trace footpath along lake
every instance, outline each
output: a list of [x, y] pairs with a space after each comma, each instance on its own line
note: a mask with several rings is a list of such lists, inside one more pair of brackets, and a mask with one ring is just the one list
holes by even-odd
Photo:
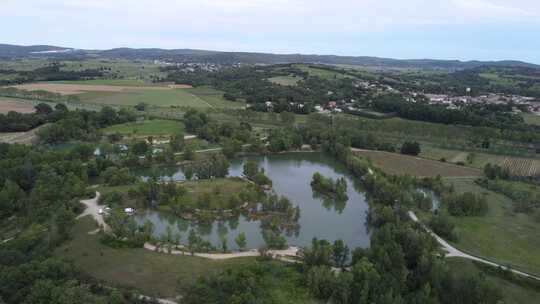
[[[256, 160], [273, 182], [273, 189], [278, 195], [288, 197], [293, 204], [301, 209], [298, 229], [283, 234], [287, 241], [289, 246], [304, 246], [309, 245], [314, 237], [332, 242], [341, 238], [351, 249], [358, 247], [369, 247], [370, 237], [366, 223], [367, 212], [369, 208], [364, 194], [354, 184], [353, 178], [342, 165], [330, 157], [320, 153], [289, 153], [276, 155], [245, 157], [231, 161], [229, 176], [242, 176], [243, 165], [246, 160]], [[156, 211], [146, 211], [135, 216], [138, 223], [148, 220], [154, 224], [154, 235], [159, 236], [164, 234], [169, 225], [174, 233], [180, 233], [182, 241], [185, 244], [190, 229], [194, 229], [201, 237], [217, 247], [221, 244], [220, 238], [226, 235], [229, 249], [236, 250], [237, 246], [234, 240], [239, 233], [245, 233], [247, 241], [247, 248], [259, 248], [265, 244], [262, 235], [261, 222], [256, 220], [249, 220], [241, 215], [237, 219], [233, 219], [205, 224], [185, 220], [171, 213]], [[314, 195], [310, 184], [312, 176], [315, 172], [334, 179], [342, 177], [346, 178], [348, 201], [342, 202], [330, 201]], [[162, 167], [155, 169], [141, 169], [133, 172], [144, 179], [150, 174], [150, 170], [156, 170], [161, 179], [179, 181], [185, 179], [180, 167]]]

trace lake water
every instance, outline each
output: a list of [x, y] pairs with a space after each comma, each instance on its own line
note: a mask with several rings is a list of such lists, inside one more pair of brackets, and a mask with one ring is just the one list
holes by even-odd
[[[232, 161], [228, 176], [242, 176], [243, 164], [247, 159], [256, 160], [273, 182], [273, 189], [278, 195], [282, 195], [290, 199], [293, 204], [299, 206], [301, 210], [301, 216], [299, 220], [300, 228], [285, 235], [289, 246], [304, 246], [309, 245], [314, 237], [332, 242], [340, 238], [352, 249], [358, 247], [368, 247], [370, 239], [366, 224], [367, 212], [369, 208], [364, 195], [343, 166], [331, 158], [321, 153], [289, 153], [280, 155], [246, 157]], [[141, 223], [149, 219], [154, 225], [154, 234], [158, 236], [165, 233], [167, 226], [172, 228], [173, 232], [180, 233], [183, 242], [185, 242], [190, 229], [194, 229], [204, 239], [208, 240], [216, 247], [220, 246], [220, 236], [225, 235], [228, 241], [228, 249], [237, 249], [234, 239], [239, 233], [244, 232], [246, 236], [248, 248], [258, 248], [264, 245], [259, 221], [251, 221], [242, 216], [237, 219], [222, 221], [216, 221], [210, 224], [200, 224], [182, 219], [172, 214], [155, 211], [147, 211], [136, 216], [136, 220]], [[314, 196], [310, 184], [312, 176], [316, 172], [333, 179], [344, 177], [348, 185], [347, 189], [348, 201], [341, 203], [337, 203]], [[163, 180], [183, 180], [184, 176], [179, 167], [162, 167], [153, 169]], [[144, 169], [133, 172], [144, 178], [149, 175], [150, 169]]]

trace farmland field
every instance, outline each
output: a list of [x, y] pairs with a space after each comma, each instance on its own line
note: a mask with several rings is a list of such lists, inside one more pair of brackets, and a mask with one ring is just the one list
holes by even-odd
[[133, 90], [171, 90], [171, 88], [154, 86], [137, 86], [135, 87], [131, 85], [127, 86], [122, 86], [117, 84], [113, 85], [98, 84], [101, 83], [106, 83], [109, 81], [102, 81], [90, 82], [95, 84], [87, 84], [88, 82], [84, 81], [85, 82], [73, 83], [47, 82], [18, 85], [14, 86], [15, 88], [32, 91], [35, 90], [40, 90], [52, 92], [66, 95], [73, 94], [82, 94], [86, 92], [123, 92]]
[[540, 176], [540, 160], [519, 158], [505, 158], [502, 163], [502, 167], [507, 169], [510, 171], [511, 175], [523, 177], [535, 177]]
[[421, 158], [399, 154], [380, 151], [373, 151], [353, 149], [355, 153], [371, 160], [375, 166], [389, 174], [409, 174], [422, 177], [433, 177], [439, 175], [446, 177], [462, 177], [481, 176], [483, 171], [476, 169]]
[[146, 120], [141, 122], [133, 122], [111, 126], [104, 129], [102, 131], [107, 134], [114, 133], [119, 133], [124, 135], [128, 135], [132, 134], [137, 135], [170, 135], [177, 134], [181, 133], [184, 129], [184, 125], [180, 122], [171, 120]]
[[0, 97], [0, 114], [3, 113], [9, 113], [7, 112], [13, 111], [21, 113], [31, 113], [35, 112], [35, 110], [34, 106], [28, 103], [23, 102], [19, 100], [15, 99]]

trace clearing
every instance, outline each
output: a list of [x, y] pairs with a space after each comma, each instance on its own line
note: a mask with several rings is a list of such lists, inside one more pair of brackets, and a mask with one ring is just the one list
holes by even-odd
[[33, 105], [14, 99], [0, 97], [0, 114], [7, 113], [11, 111], [22, 113], [34, 113], [35, 109]]
[[73, 230], [73, 239], [55, 251], [55, 255], [72, 260], [82, 271], [113, 286], [132, 287], [146, 295], [168, 298], [175, 298], [178, 294], [178, 289], [182, 290], [194, 282], [201, 276], [222, 271], [230, 267], [238, 267], [255, 262], [255, 258], [241, 258], [226, 260], [211, 260], [195, 257], [179, 255], [171, 255], [153, 252], [142, 248], [132, 249], [115, 249], [102, 244], [99, 240], [99, 235], [89, 235], [88, 232], [97, 229], [96, 223], [89, 215], [78, 220]]
[[285, 86], [295, 86], [302, 78], [300, 77], [292, 76], [288, 75], [290, 76], [278, 76], [270, 78], [267, 80], [273, 83]]
[[423, 177], [434, 177], [438, 175], [445, 177], [474, 177], [482, 175], [482, 171], [472, 168], [431, 160], [400, 154], [381, 151], [377, 151], [354, 149], [352, 150], [358, 155], [371, 159], [374, 165], [389, 174], [399, 175], [402, 174], [408, 174]]

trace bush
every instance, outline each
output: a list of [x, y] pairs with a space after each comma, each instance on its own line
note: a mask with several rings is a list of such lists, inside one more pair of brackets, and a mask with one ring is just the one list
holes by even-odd
[[447, 207], [450, 214], [454, 216], [476, 216], [485, 215], [488, 210], [488, 206], [485, 197], [468, 192], [461, 194], [454, 194], [444, 197], [443, 202]]
[[442, 237], [451, 241], [457, 241], [457, 236], [454, 231], [455, 226], [448, 215], [440, 213], [437, 215], [432, 217], [429, 223], [429, 225], [434, 232], [438, 235]]
[[420, 146], [418, 142], [404, 142], [400, 150], [401, 154], [410, 155], [416, 156], [420, 154], [421, 151]]

